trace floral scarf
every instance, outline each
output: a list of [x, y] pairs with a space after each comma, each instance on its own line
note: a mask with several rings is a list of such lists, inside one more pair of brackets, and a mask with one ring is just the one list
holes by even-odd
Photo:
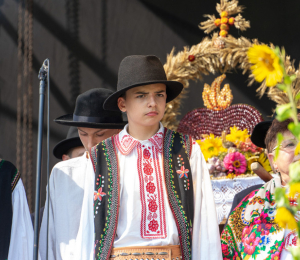
[[276, 207], [274, 194], [275, 190], [275, 180], [273, 179], [259, 189], [254, 191], [244, 198], [241, 202], [230, 215], [228, 219], [228, 223], [221, 234], [221, 239], [223, 259], [234, 259], [232, 260], [245, 259], [249, 260], [256, 259], [268, 259], [266, 260], [280, 259], [280, 255], [283, 247], [284, 237], [284, 229], [280, 228], [274, 221], [276, 211]]

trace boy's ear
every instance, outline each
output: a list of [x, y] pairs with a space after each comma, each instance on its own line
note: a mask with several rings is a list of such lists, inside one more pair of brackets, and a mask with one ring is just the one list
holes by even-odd
[[119, 97], [117, 101], [118, 108], [123, 112], [127, 112], [126, 111], [125, 99], [123, 97]]

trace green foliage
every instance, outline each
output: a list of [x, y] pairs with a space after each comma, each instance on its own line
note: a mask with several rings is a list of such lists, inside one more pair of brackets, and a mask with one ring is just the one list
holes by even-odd
[[276, 107], [276, 112], [277, 114], [276, 119], [281, 122], [282, 121], [283, 121], [292, 117], [291, 103], [289, 103], [287, 104], [281, 105]]

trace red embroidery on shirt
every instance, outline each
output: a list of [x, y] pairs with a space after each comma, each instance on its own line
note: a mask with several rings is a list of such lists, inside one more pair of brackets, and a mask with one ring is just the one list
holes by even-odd
[[159, 162], [159, 155], [158, 157], [159, 150], [155, 144], [151, 147], [145, 146], [138, 143], [137, 148], [138, 156], [137, 165], [140, 183], [140, 187], [141, 207], [142, 210], [141, 215], [141, 237], [149, 239], [158, 238], [166, 238], [167, 234], [166, 229], [165, 213], [163, 193], [163, 183], [162, 181], [163, 177], [161, 173]]
[[292, 231], [288, 233], [284, 240], [284, 241], [283, 249], [286, 249], [286, 251], [289, 247], [293, 247], [297, 245], [297, 235], [295, 231]]
[[159, 132], [157, 133], [148, 140], [152, 143], [154, 144], [161, 154], [162, 152], [163, 137], [163, 133], [161, 132]]
[[125, 135], [123, 136], [121, 142], [120, 140], [120, 136], [119, 134], [115, 136], [115, 138], [116, 144], [120, 152], [124, 155], [128, 155], [132, 150], [139, 142], [129, 135]]

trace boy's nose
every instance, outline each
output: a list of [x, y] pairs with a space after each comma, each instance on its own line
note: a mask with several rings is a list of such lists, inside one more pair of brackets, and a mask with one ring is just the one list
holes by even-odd
[[149, 99], [148, 105], [151, 106], [151, 107], [156, 105], [155, 97], [154, 96], [150, 96]]

